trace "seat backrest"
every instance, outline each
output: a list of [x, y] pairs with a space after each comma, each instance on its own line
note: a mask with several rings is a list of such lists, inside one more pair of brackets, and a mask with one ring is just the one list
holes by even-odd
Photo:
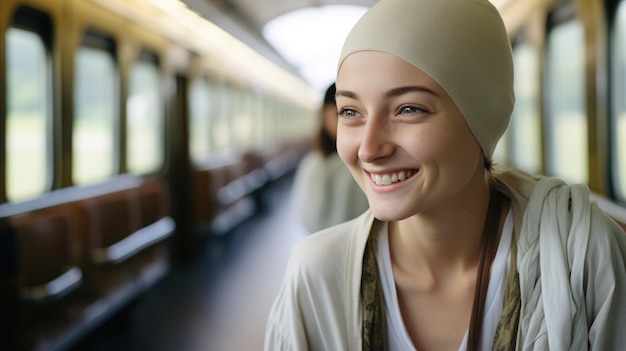
[[72, 266], [77, 266], [81, 265], [82, 246], [81, 242], [82, 238], [80, 234], [82, 224], [77, 209], [71, 204], [67, 204], [37, 211], [9, 218], [10, 225], [15, 229], [18, 241], [19, 249], [20, 272], [18, 278], [20, 286], [25, 287], [42, 285], [56, 278]]
[[138, 192], [134, 189], [128, 189], [88, 199], [80, 202], [85, 211], [87, 220], [87, 228], [89, 239], [89, 250], [108, 247], [116, 243], [130, 235], [141, 227], [141, 203]]
[[149, 180], [146, 180], [138, 189], [140, 199], [141, 215], [141, 226], [144, 227], [155, 222], [164, 217], [170, 215], [169, 206], [169, 192], [165, 183], [162, 179], [153, 179]]

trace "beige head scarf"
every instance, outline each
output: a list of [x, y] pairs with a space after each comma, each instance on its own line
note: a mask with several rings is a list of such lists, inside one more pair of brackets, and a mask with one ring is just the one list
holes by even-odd
[[513, 80], [513, 67], [510, 43], [501, 17], [493, 5], [486, 0], [380, 0], [359, 20], [346, 39], [339, 63], [339, 70], [345, 58], [354, 52], [368, 50], [386, 52], [402, 59], [422, 70], [441, 85], [456, 104], [487, 157], [491, 158], [496, 144], [508, 126], [514, 103]]

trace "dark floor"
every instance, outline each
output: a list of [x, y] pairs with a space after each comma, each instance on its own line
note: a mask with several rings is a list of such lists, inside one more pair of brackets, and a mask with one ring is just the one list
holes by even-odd
[[191, 265], [175, 266], [170, 274], [155, 287], [78, 345], [72, 351], [84, 350], [209, 351], [249, 351], [262, 350], [266, 317], [282, 281], [290, 248], [294, 243], [305, 235], [304, 230], [295, 221], [290, 203], [291, 178], [287, 177], [270, 188], [267, 211], [246, 221], [227, 236], [207, 243], [203, 254]]

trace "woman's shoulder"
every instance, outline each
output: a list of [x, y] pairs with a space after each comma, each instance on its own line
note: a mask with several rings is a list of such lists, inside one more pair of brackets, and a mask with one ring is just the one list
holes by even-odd
[[362, 237], [367, 237], [369, 229], [368, 222], [372, 221], [369, 211], [354, 219], [322, 230], [308, 236], [299, 241], [292, 249], [290, 260], [290, 266], [306, 276], [323, 276], [329, 274], [334, 275], [347, 266], [349, 261], [353, 259], [349, 252], [362, 241]]
[[317, 267], [324, 265], [336, 266], [337, 262], [345, 259], [345, 255], [354, 226], [357, 224], [358, 218], [353, 220], [329, 227], [307, 236], [298, 242], [293, 248], [291, 254], [292, 258], [298, 261], [301, 265]]
[[[561, 245], [569, 250], [578, 251], [617, 242], [624, 242], [626, 238], [621, 230], [597, 204], [592, 198], [588, 186], [584, 184], [570, 184], [560, 179], [551, 177], [540, 177], [534, 182], [524, 214], [524, 222], [526, 238], [531, 242], [537, 240], [545, 244], [551, 243]], [[548, 233], [555, 233], [547, 236]]]
[[[609, 242], [626, 240], [616, 225], [598, 206], [592, 198], [588, 186], [583, 184], [570, 184], [558, 178], [545, 176], [531, 175], [518, 170], [507, 170], [494, 175], [501, 187], [511, 198], [517, 226], [521, 229], [519, 240], [520, 249], [529, 248], [541, 242], [562, 245], [571, 249], [599, 245], [605, 245]], [[578, 241], [577, 245], [566, 245], [575, 241]], [[560, 235], [552, 235], [547, 233], [560, 233]]]
[[347, 349], [352, 340], [357, 340], [360, 333], [356, 324], [355, 312], [356, 296], [350, 282], [357, 278], [355, 264], [357, 255], [350, 254], [353, 247], [359, 246], [361, 236], [367, 237], [368, 232], [363, 230], [367, 228], [371, 215], [365, 214], [358, 218], [334, 226], [304, 237], [292, 249], [286, 275], [276, 301], [268, 318], [268, 336], [266, 340], [266, 349], [280, 349], [342, 350]]

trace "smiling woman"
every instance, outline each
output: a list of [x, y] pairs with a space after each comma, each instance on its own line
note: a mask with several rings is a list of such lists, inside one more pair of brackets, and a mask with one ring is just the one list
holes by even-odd
[[617, 349], [626, 343], [625, 336], [614, 328], [626, 322], [626, 278], [625, 273], [626, 235], [591, 199], [587, 186], [567, 184], [555, 178], [533, 176], [517, 170], [492, 167], [494, 149], [508, 126], [514, 103], [513, 60], [509, 38], [497, 9], [487, 0], [387, 0], [379, 2], [364, 14], [347, 36], [338, 62], [336, 103], [339, 115], [336, 150], [366, 194], [371, 209], [356, 219], [308, 236], [293, 249], [283, 286], [267, 322], [266, 350], [323, 349], [402, 350], [564, 350], [583, 345], [592, 349]]
[[[376, 218], [383, 220], [402, 220], [412, 213], [423, 212], [452, 197], [472, 180], [477, 185], [483, 182], [483, 155], [462, 115], [448, 94], [428, 75], [395, 56], [375, 51], [363, 51], [352, 54], [344, 61], [337, 80], [342, 83], [337, 95], [337, 104], [339, 112], [338, 141], [338, 152], [370, 199], [370, 206]], [[411, 174], [404, 182], [392, 182], [392, 177], [401, 175]], [[480, 193], [471, 193], [473, 199], [482, 197]]]

